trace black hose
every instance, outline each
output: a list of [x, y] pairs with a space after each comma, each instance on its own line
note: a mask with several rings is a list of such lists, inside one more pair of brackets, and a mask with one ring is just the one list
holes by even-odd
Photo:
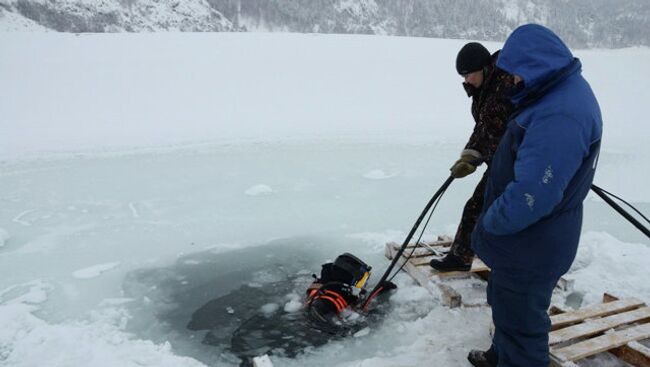
[[370, 293], [363, 305], [363, 308], [367, 307], [367, 304], [371, 301], [374, 296], [374, 294], [380, 290], [396, 264], [400, 259], [403, 253], [407, 247], [413, 236], [419, 227], [422, 221], [431, 208], [438, 199], [446, 190], [454, 179], [451, 175], [437, 191], [429, 201], [420, 215], [404, 241], [400, 249], [393, 258], [390, 265], [374, 288]]
[[413, 255], [415, 251], [420, 243], [422, 237], [435, 210], [446, 190], [443, 190], [431, 209], [427, 219], [423, 226], [419, 236], [417, 240], [415, 241], [415, 245], [412, 249], [408, 256], [405, 257], [405, 260], [397, 271], [395, 271], [388, 281], [392, 281], [395, 277], [403, 268]]
[[625, 203], [639, 213], [643, 218], [647, 220], [647, 218], [631, 205], [625, 201], [621, 199], [593, 184], [592, 183], [591, 190], [593, 191], [615, 210], [649, 238], [650, 238], [650, 230], [646, 227], [608, 196], [606, 195], [609, 194], [617, 198]]

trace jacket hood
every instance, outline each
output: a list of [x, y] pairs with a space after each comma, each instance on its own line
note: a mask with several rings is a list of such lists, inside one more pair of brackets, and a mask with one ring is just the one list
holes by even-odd
[[509, 36], [498, 56], [497, 67], [511, 74], [520, 76], [524, 82], [524, 89], [513, 97], [513, 101], [520, 100], [531, 91], [537, 89], [548, 81], [552, 79], [555, 74], [569, 65], [574, 59], [572, 53], [560, 38], [548, 28], [535, 24], [528, 24], [519, 27]]

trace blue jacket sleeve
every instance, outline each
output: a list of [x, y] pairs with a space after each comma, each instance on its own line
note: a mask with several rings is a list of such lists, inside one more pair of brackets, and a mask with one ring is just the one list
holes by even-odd
[[551, 212], [555, 206], [561, 202], [565, 190], [589, 151], [589, 135], [585, 128], [576, 120], [563, 116], [554, 115], [536, 119], [527, 129], [518, 151], [514, 166], [514, 180], [507, 185], [503, 193], [491, 204], [483, 218], [483, 227], [489, 232], [496, 235], [506, 235], [518, 232], [532, 225]]

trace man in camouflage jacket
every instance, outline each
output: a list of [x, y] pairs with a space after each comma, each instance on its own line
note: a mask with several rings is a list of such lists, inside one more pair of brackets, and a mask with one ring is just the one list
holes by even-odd
[[458, 54], [456, 62], [457, 71], [464, 79], [463, 86], [472, 100], [471, 112], [475, 122], [474, 130], [461, 154], [461, 158], [451, 167], [451, 175], [456, 178], [462, 178], [474, 172], [477, 166], [484, 162], [488, 165], [488, 170], [484, 174], [464, 208], [459, 226], [449, 253], [443, 259], [435, 259], [431, 261], [431, 266], [440, 271], [468, 271], [471, 267], [474, 256], [471, 246], [471, 235], [483, 205], [485, 188], [490, 164], [493, 156], [505, 131], [507, 124], [507, 120], [513, 109], [512, 105], [507, 92], [513, 85], [511, 76], [496, 67], [496, 62], [499, 51], [490, 56], [489, 51], [479, 43], [472, 42], [465, 45]]

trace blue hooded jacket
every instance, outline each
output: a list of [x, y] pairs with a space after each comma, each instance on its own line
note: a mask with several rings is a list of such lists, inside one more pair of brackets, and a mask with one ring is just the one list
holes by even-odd
[[575, 258], [582, 224], [582, 203], [590, 188], [594, 176], [602, 132], [602, 120], [599, 105], [588, 83], [581, 75], [581, 63], [552, 31], [540, 25], [531, 24], [518, 27], [508, 38], [498, 58], [497, 66], [510, 74], [520, 76], [524, 87], [515, 91], [511, 99], [516, 107], [491, 164], [483, 209], [472, 236], [472, 248], [485, 263], [494, 269], [507, 269], [543, 278], [558, 277], [567, 271]]

